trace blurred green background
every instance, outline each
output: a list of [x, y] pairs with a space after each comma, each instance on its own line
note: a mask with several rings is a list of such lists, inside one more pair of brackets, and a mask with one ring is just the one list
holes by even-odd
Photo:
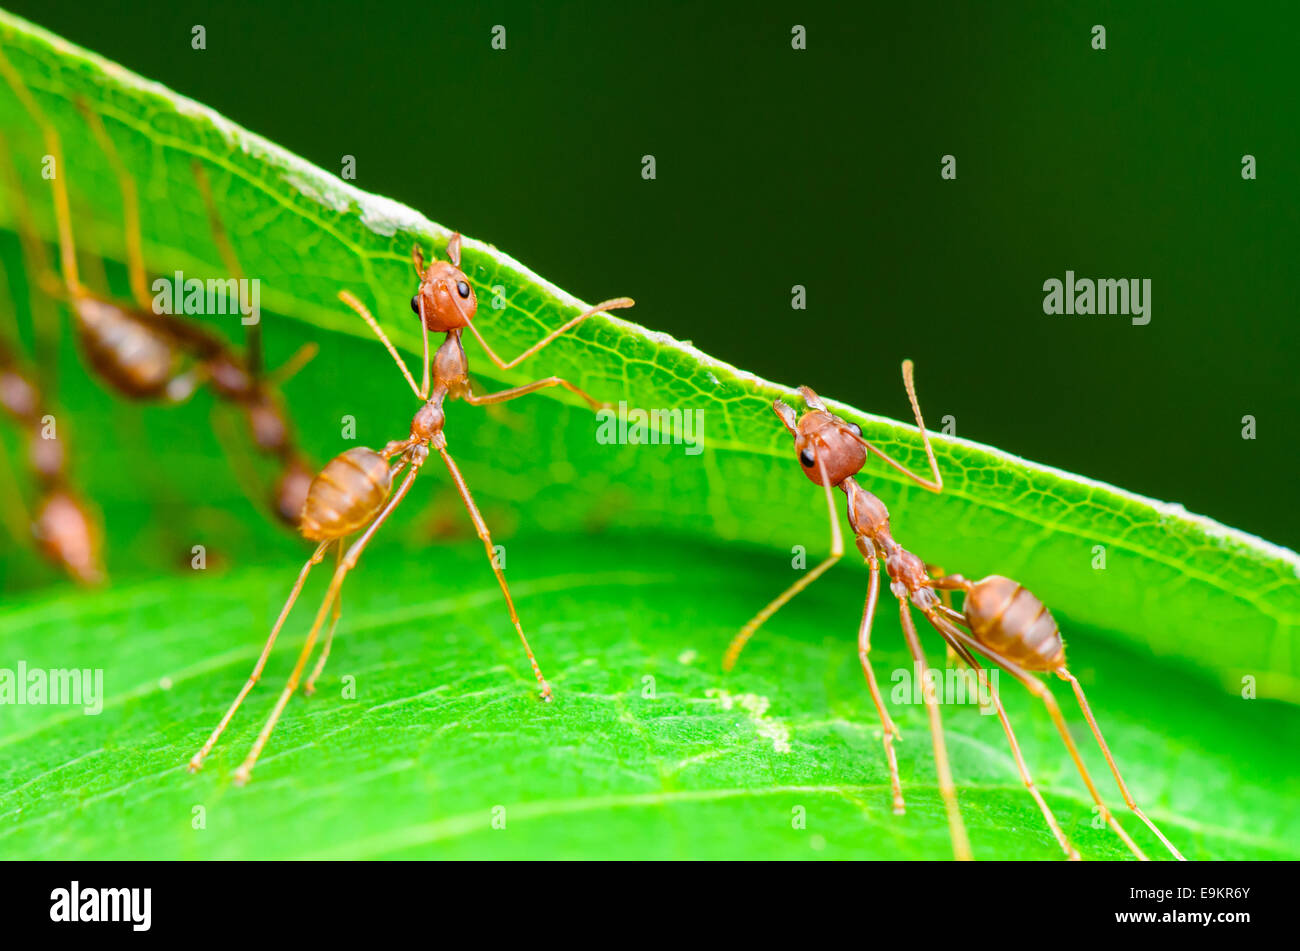
[[[957, 434], [1170, 501], [1295, 548], [1300, 541], [1300, 512], [1291, 504], [1297, 338], [1296, 248], [1300, 225], [1300, 134], [1297, 130], [1296, 8], [1287, 4], [911, 4], [900, 7], [765, 4], [379, 3], [137, 2], [126, 7], [10, 0], [9, 10], [199, 101], [337, 174], [344, 154], [357, 156], [357, 186], [403, 201], [448, 225], [499, 245], [560, 286], [589, 299], [626, 293], [639, 299], [634, 319], [774, 381], [806, 384], [871, 411], [907, 417], [897, 366], [903, 355], [917, 359], [922, 402], [933, 425], [952, 414]], [[1154, 319], [1142, 328], [1123, 318], [1043, 316], [1042, 283], [1072, 268], [1079, 276], [1151, 278]], [[807, 286], [808, 310], [790, 310], [791, 285]], [[790, 49], [792, 24], [807, 26], [808, 50]], [[1257, 157], [1258, 180], [1242, 181], [1241, 156]], [[956, 156], [958, 179], [940, 180], [942, 155]], [[192, 25], [207, 27], [207, 50], [190, 49]], [[641, 155], [656, 156], [657, 180], [641, 179]], [[492, 25], [507, 27], [507, 50], [490, 48]], [[1258, 418], [1258, 439], [1240, 438], [1244, 414]], [[1107, 50], [1091, 49], [1092, 25], [1106, 26]], [[323, 382], [343, 368], [314, 367]]]

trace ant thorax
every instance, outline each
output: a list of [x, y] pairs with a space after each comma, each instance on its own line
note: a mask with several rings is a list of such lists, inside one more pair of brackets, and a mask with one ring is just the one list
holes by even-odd
[[445, 340], [436, 353], [433, 359], [432, 371], [435, 390], [441, 387], [454, 399], [459, 398], [468, 390], [468, 365], [459, 330], [448, 331]]
[[920, 558], [904, 549], [891, 538], [888, 542], [893, 546], [885, 556], [884, 563], [886, 572], [891, 580], [891, 589], [898, 599], [909, 598], [916, 607], [925, 612], [931, 610], [940, 603], [939, 597], [930, 585], [931, 579], [924, 563]]
[[848, 512], [851, 526], [859, 539], [859, 548], [868, 559], [879, 557], [883, 562], [885, 571], [891, 581], [891, 588], [899, 598], [909, 597], [918, 608], [926, 610], [939, 602], [937, 596], [929, 586], [930, 578], [924, 562], [918, 557], [905, 549], [892, 537], [888, 510], [882, 500], [859, 485], [854, 478], [849, 477], [841, 484], [848, 499]]
[[431, 399], [423, 404], [417, 411], [412, 420], [410, 430], [412, 439], [422, 442], [441, 439], [441, 435], [445, 422], [445, 414], [443, 408], [444, 391], [440, 388], [435, 390]]
[[890, 527], [890, 519], [888, 510], [882, 500], [859, 485], [853, 477], [848, 477], [840, 484], [846, 494], [849, 520], [855, 534], [872, 539], [881, 539], [889, 537]]

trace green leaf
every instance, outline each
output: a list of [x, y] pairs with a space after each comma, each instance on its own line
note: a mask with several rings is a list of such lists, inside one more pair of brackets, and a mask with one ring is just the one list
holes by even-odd
[[[245, 677], [293, 570], [246, 569], [218, 579], [161, 580], [53, 600], [38, 596], [6, 613], [6, 647], [33, 665], [102, 667], [108, 702], [98, 717], [49, 707], [15, 707], [0, 744], [0, 851], [7, 856], [238, 857], [943, 857], [950, 854], [922, 705], [892, 703], [905, 742], [898, 747], [908, 813], [893, 816], [878, 724], [852, 646], [862, 572], [845, 571], [810, 590], [798, 616], [761, 634], [737, 675], [721, 676], [718, 649], [776, 581], [764, 555], [636, 536], [534, 536], [510, 544], [507, 564], [519, 607], [558, 699], [540, 704], [481, 549], [473, 539], [438, 551], [436, 563], [394, 534], [351, 577], [336, 649], [316, 696], [291, 703], [250, 785], [239, 789], [228, 781], [268, 711], [303, 641], [302, 625], [288, 638], [205, 770], [191, 777], [183, 766]], [[1189, 858], [1295, 857], [1300, 832], [1293, 765], [1279, 752], [1296, 747], [1298, 717], [1285, 704], [1236, 700], [1191, 674], [1166, 691], [1167, 669], [1158, 659], [1082, 632], [1091, 645], [1078, 670], [1140, 803]], [[983, 858], [1055, 858], [1058, 849], [1016, 774], [997, 720], [970, 706], [946, 706], [947, 736], [975, 853]], [[1045, 714], [1023, 691], [1007, 687], [1003, 692], [1027, 760], [1067, 833], [1088, 859], [1127, 855], [1110, 831], [1093, 828], [1093, 808]], [[881, 678], [909, 665], [896, 622], [885, 612], [874, 653]], [[326, 579], [310, 580], [300, 613], [314, 611]], [[1123, 814], [1120, 821], [1156, 856], [1153, 838]], [[1102, 781], [1105, 765], [1093, 747], [1084, 754]], [[795, 807], [804, 809], [806, 828], [794, 828]], [[198, 806], [207, 828], [192, 828]]]
[[[469, 341], [470, 366], [492, 387], [558, 374], [600, 397], [636, 408], [702, 411], [702, 453], [677, 445], [602, 445], [591, 413], [557, 389], [489, 412], [457, 405], [448, 412], [448, 441], [508, 557], [523, 620], [560, 694], [557, 704], [539, 706], [478, 544], [444, 537], [467, 528], [456, 497], [432, 470], [345, 588], [345, 621], [322, 695], [292, 702], [251, 787], [235, 790], [227, 781], [289, 665], [313, 605], [299, 608], [268, 672], [202, 776], [180, 769], [245, 676], [305, 554], [239, 494], [237, 437], [219, 441], [221, 412], [204, 393], [182, 409], [127, 408], [86, 378], [70, 346], [61, 353], [59, 400], [68, 408], [81, 481], [104, 510], [115, 588], [81, 594], [48, 584], [0, 606], [0, 665], [103, 668], [109, 705], [98, 718], [39, 707], [0, 707], [0, 847], [6, 855], [119, 856], [385, 855], [946, 856], [949, 852], [922, 710], [898, 704], [908, 816], [891, 815], [876, 716], [862, 683], [854, 645], [865, 572], [846, 562], [768, 624], [733, 676], [721, 677], [717, 663], [733, 631], [791, 580], [790, 549], [802, 545], [814, 562], [829, 545], [820, 491], [802, 476], [770, 401], [795, 394], [615, 316], [592, 319], [511, 373], [499, 373]], [[933, 497], [873, 463], [861, 479], [890, 505], [898, 539], [951, 572], [1015, 576], [1051, 605], [1116, 756], [1141, 803], [1190, 858], [1295, 855], [1294, 749], [1300, 688], [1296, 554], [1172, 507], [953, 437], [935, 437], [946, 491]], [[0, 44], [61, 134], [80, 247], [119, 262], [125, 248], [116, 182], [74, 104], [79, 97], [101, 116], [141, 190], [145, 256], [155, 273], [221, 274], [189, 164], [205, 164], [244, 270], [260, 280], [272, 363], [310, 338], [322, 355], [285, 389], [307, 448], [320, 461], [345, 448], [339, 420], [352, 415], [364, 445], [403, 436], [414, 404], [390, 359], [335, 294], [356, 291], [408, 355], [421, 348], [410, 311], [412, 242], [441, 255], [449, 232], [409, 209], [357, 190], [199, 106], [8, 16], [0, 16]], [[977, 856], [1052, 857], [1057, 848], [1016, 777], [995, 718], [948, 708], [949, 743]], [[579, 310], [579, 303], [491, 245], [466, 239], [464, 266], [480, 297], [478, 325], [500, 354], [512, 357]], [[1004, 693], [1032, 769], [1071, 836], [1088, 858], [1125, 855], [1108, 831], [1092, 829], [1092, 810], [1042, 710], [1013, 686]], [[0, 88], [0, 120], [46, 239], [54, 237], [37, 131], [10, 92]], [[915, 428], [834, 403], [881, 447], [917, 470], [925, 466]], [[893, 611], [882, 610], [874, 641], [881, 677], [908, 664]], [[0, 554], [9, 589], [49, 582], [26, 555]], [[194, 543], [234, 570], [176, 577]], [[12, 282], [22, 269], [12, 234], [3, 251]], [[341, 700], [338, 677], [357, 677], [357, 700]], [[493, 807], [505, 806], [508, 832], [490, 828]], [[207, 830], [191, 828], [193, 806], [206, 806]], [[1102, 784], [1105, 766], [1091, 746], [1084, 754]], [[1251, 677], [1261, 700], [1242, 700], [1242, 677]], [[892, 361], [870, 357], [869, 372], [896, 372]], [[793, 807], [807, 809], [807, 829], [792, 828]], [[0, 223], [13, 228], [13, 205], [5, 194]], [[593, 298], [638, 290], [591, 286]], [[122, 291], [121, 268], [110, 262], [107, 278]], [[1151, 836], [1125, 823], [1154, 856]]]

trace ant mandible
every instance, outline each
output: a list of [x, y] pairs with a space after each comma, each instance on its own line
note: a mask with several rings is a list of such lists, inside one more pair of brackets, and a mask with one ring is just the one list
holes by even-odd
[[[970, 859], [971, 853], [946, 752], [938, 703], [909, 607], [918, 608], [961, 661], [980, 673], [976, 653], [1009, 673], [1044, 703], [1100, 814], [1137, 859], [1147, 858], [1105, 805], [1088, 772], [1052, 693], [1034, 674], [1048, 671], [1069, 682], [1092, 732], [1109, 765], [1126, 804], [1180, 861], [1183, 857], [1133, 800], [1096, 722], [1079, 682], [1066, 667], [1064, 645], [1057, 623], [1039, 599], [1016, 582], [996, 575], [973, 582], [959, 575], [931, 577], [924, 561], [902, 547], [892, 536], [888, 509], [879, 498], [861, 487], [855, 479], [871, 453], [928, 491], [940, 493], [944, 485], [915, 394], [912, 362], [902, 364], [905, 385], [933, 476], [930, 480], [912, 472], [863, 437], [859, 427], [831, 413], [812, 389], [800, 387], [807, 409], [801, 418], [784, 401], [774, 401], [773, 409], [791, 435], [804, 475], [824, 489], [831, 527], [831, 555], [774, 600], [741, 629], [725, 653], [724, 668], [730, 670], [750, 637], [777, 611], [838, 561], [844, 545], [831, 491], [838, 487], [846, 494], [849, 521], [869, 571], [868, 591], [859, 633], [859, 660], [880, 717], [895, 814], [903, 814], [904, 804], [893, 742], [900, 735], [886, 708], [868, 656], [882, 563], [899, 606], [900, 623], [920, 679], [931, 733], [941, 795], [945, 804], [955, 858]], [[989, 681], [990, 693], [1022, 779], [1068, 859], [1079, 857], [1034, 784], [996, 690]], [[961, 613], [944, 604], [938, 592], [961, 591], [965, 596]]]
[[[433, 449], [443, 461], [482, 542], [544, 700], [551, 700], [551, 691], [525, 635], [503, 573], [494, 558], [491, 535], [451, 454], [444, 433], [444, 401], [460, 399], [474, 406], [506, 402], [547, 387], [562, 386], [597, 409], [605, 405], [566, 380], [555, 376], [490, 394], [474, 395], [469, 386], [468, 363], [460, 336], [467, 326], [497, 367], [508, 370], [590, 316], [603, 311], [634, 306], [631, 298], [610, 299], [575, 316], [511, 361], [504, 361], [494, 353], [473, 323], [478, 300], [460, 264], [461, 236], [453, 233], [447, 248], [448, 261], [426, 262], [418, 244], [412, 249], [412, 260], [420, 282], [411, 307], [420, 318], [423, 341], [423, 376], [419, 386], [390, 340], [362, 302], [345, 289], [338, 297], [365, 321], [391, 355], [420, 404], [412, 419], [407, 438], [390, 442], [379, 452], [357, 446], [332, 459], [311, 482], [302, 512], [301, 534], [320, 544], [305, 563], [248, 680], [201, 749], [190, 759], [189, 770], [198, 770], [246, 696], [259, 679], [271, 649], [312, 567], [320, 563], [331, 545], [336, 547], [336, 568], [296, 664], [272, 712], [234, 778], [237, 784], [246, 783], [282, 712], [295, 691], [327, 616], [331, 617], [317, 663], [303, 688], [311, 693], [327, 659], [341, 612], [340, 589], [347, 574], [354, 568], [367, 544], [409, 491]], [[446, 334], [436, 353], [430, 354], [429, 332]], [[362, 534], [344, 551], [346, 538], [359, 530]], [[405, 471], [405, 476], [393, 491], [394, 481]]]

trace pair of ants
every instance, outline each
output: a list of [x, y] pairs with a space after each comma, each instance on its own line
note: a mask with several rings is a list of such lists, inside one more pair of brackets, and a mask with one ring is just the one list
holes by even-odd
[[[158, 313], [148, 289], [143, 257], [137, 188], [100, 117], [79, 100], [76, 104], [118, 181], [122, 201], [128, 277], [132, 300], [124, 303], [92, 290], [81, 281], [60, 137], [6, 57], [0, 52], [0, 74], [41, 131], [48, 159], [53, 163], [51, 182], [61, 274], [55, 276], [49, 267], [6, 148], [0, 149], [8, 172], [26, 261], [40, 274], [38, 284], [48, 297], [64, 301], [71, 309], [75, 331], [92, 374], [117, 395], [136, 402], [182, 403], [206, 383], [219, 401], [233, 405], [244, 419], [255, 450], [273, 461], [278, 473], [269, 502], [274, 515], [295, 528], [314, 470], [295, 445], [292, 427], [277, 390], [316, 354], [315, 345], [304, 346], [281, 367], [264, 373], [260, 323], [248, 325], [244, 355], [235, 352], [222, 338], [172, 314]], [[20, 534], [14, 526], [30, 525], [43, 555], [78, 581], [94, 585], [105, 578], [98, 513], [71, 488], [60, 444], [55, 439], [32, 440], [27, 467], [36, 480], [39, 497], [35, 514], [10, 517], [11, 531]], [[35, 378], [7, 347], [0, 349], [0, 409], [27, 431], [45, 416], [45, 401]], [[243, 273], [221, 221], [205, 169], [196, 160], [192, 170], [214, 240], [229, 276], [241, 281]], [[247, 493], [249, 480], [240, 478]]]
[[[241, 361], [220, 342], [182, 321], [153, 314], [145, 286], [133, 184], [97, 117], [82, 108], [119, 179], [126, 209], [128, 264], [136, 308], [120, 305], [88, 291], [78, 280], [67, 193], [59, 175], [53, 184], [64, 285], [91, 365], [121, 393], [138, 398], [184, 399], [203, 379], [246, 413], [256, 443], [284, 466], [275, 507], [317, 545], [301, 569], [248, 679], [188, 767], [198, 770], [257, 681], [311, 570], [335, 550], [335, 568], [298, 659], [271, 713], [233, 778], [246, 783], [325, 631], [317, 661], [303, 687], [310, 694], [326, 662], [341, 613], [340, 588], [375, 534], [404, 499], [433, 452], [441, 458], [482, 542], [544, 701], [553, 696], [524, 632], [502, 570], [494, 562], [491, 535], [446, 444], [444, 405], [450, 399], [483, 406], [512, 400], [545, 388], [563, 387], [596, 409], [605, 405], [565, 379], [553, 376], [481, 396], [472, 392], [462, 334], [467, 327], [492, 363], [507, 371], [596, 313], [633, 306], [629, 298], [612, 299], [581, 312], [510, 361], [497, 356], [474, 324], [478, 299], [461, 265], [461, 236], [450, 237], [446, 260], [426, 262], [418, 244], [411, 253], [419, 287], [411, 302], [423, 335], [422, 377], [419, 383], [368, 309], [347, 290], [338, 297], [364, 320], [393, 358], [419, 404], [405, 437], [388, 442], [381, 451], [354, 447], [333, 458], [313, 479], [290, 443], [287, 422], [270, 392], [275, 380], [260, 374], [260, 337], [251, 335], [249, 361]], [[728, 670], [757, 629], [844, 556], [844, 546], [833, 491], [844, 491], [855, 542], [870, 571], [859, 636], [859, 655], [868, 687], [881, 719], [895, 813], [905, 808], [893, 744], [900, 735], [886, 708], [868, 656], [882, 568], [898, 604], [900, 625], [921, 676], [937, 771], [955, 858], [970, 859], [971, 852], [946, 751], [939, 708], [911, 611], [919, 610], [959, 660], [978, 672], [981, 658], [1012, 675], [1043, 702], [1102, 817], [1136, 858], [1147, 858], [1107, 808], [1086, 767], [1053, 694], [1034, 674], [1052, 672], [1069, 684], [1128, 806], [1178, 860], [1183, 857], [1132, 799], [1077, 680], [1067, 668], [1060, 629], [1040, 600], [1013, 580], [994, 575], [974, 582], [960, 575], [932, 576], [925, 563], [894, 540], [886, 504], [855, 481], [871, 454], [930, 492], [942, 492], [942, 478], [917, 401], [911, 361], [903, 362], [903, 378], [933, 478], [915, 474], [867, 440], [859, 427], [833, 414], [810, 388], [800, 388], [807, 410], [802, 416], [780, 399], [772, 407], [794, 440], [794, 451], [804, 474], [824, 491], [830, 523], [831, 555], [759, 612], [736, 636], [723, 659]], [[1067, 858], [1079, 858], [1032, 779], [995, 687], [990, 694], [1022, 779]], [[58, 137], [2, 54], [0, 70], [45, 133], [46, 147], [62, 167]], [[240, 273], [200, 165], [194, 167], [220, 251], [231, 275]], [[89, 520], [65, 515], [70, 544], [88, 533]], [[949, 591], [965, 595], [960, 613], [946, 603]], [[430, 333], [446, 335], [435, 352], [430, 349]], [[185, 352], [194, 358], [193, 366], [176, 369]], [[61, 469], [49, 468], [49, 481], [56, 486]], [[0, 390], [9, 378], [0, 360]], [[24, 413], [37, 411], [33, 398]]]
[[[833, 415], [811, 388], [800, 388], [808, 411], [801, 417], [779, 399], [772, 408], [794, 439], [794, 449], [805, 475], [824, 489], [831, 530], [831, 555], [764, 608], [740, 631], [726, 652], [723, 668], [730, 669], [757, 628], [843, 557], [844, 544], [832, 494], [835, 487], [845, 492], [856, 543], [869, 567], [868, 593], [859, 635], [859, 653], [868, 685], [881, 719], [895, 813], [905, 810], [893, 743], [899, 734], [886, 708], [868, 656], [883, 567], [899, 605], [900, 623], [921, 675], [939, 779], [956, 858], [969, 860], [971, 853], [947, 756], [939, 709], [910, 608], [919, 609], [960, 660], [978, 672], [977, 654], [1007, 671], [1044, 702], [1102, 817], [1138, 859], [1147, 858], [1104, 804], [1052, 694], [1033, 674], [1050, 671], [1069, 682], [1128, 806], [1178, 859], [1183, 857], [1132, 799], [1087, 702], [1082, 686], [1066, 667], [1062, 637], [1049, 611], [1034, 595], [1012, 580], [995, 575], [975, 582], [958, 575], [931, 577], [925, 564], [892, 537], [887, 506], [855, 481], [871, 453], [930, 492], [942, 491], [942, 479], [917, 400], [911, 361], [904, 361], [902, 375], [934, 478], [919, 477], [863, 437], [860, 427]], [[418, 244], [411, 254], [420, 286], [411, 301], [423, 334], [423, 373], [420, 385], [365, 305], [347, 290], [338, 294], [367, 324], [389, 352], [419, 402], [406, 438], [389, 442], [382, 451], [352, 448], [330, 461], [311, 484], [302, 516], [302, 534], [320, 543], [302, 569], [249, 678], [189, 767], [197, 770], [261, 675], [270, 651], [312, 567], [321, 562], [331, 544], [337, 548], [336, 567], [295, 666], [271, 714], [234, 778], [246, 783], [276, 723], [296, 689], [328, 617], [323, 647], [304, 689], [310, 693], [325, 664], [340, 614], [339, 590], [372, 537], [405, 496], [433, 450], [442, 459], [481, 538], [544, 701], [552, 695], [524, 633], [503, 574], [492, 559], [492, 540], [462, 475], [447, 450], [443, 406], [448, 398], [481, 405], [511, 400], [547, 387], [562, 386], [597, 409], [604, 405], [563, 378], [551, 377], [482, 397], [471, 394], [462, 332], [467, 327], [496, 366], [510, 369], [595, 313], [633, 305], [627, 297], [606, 301], [575, 316], [515, 359], [503, 362], [475, 327], [476, 296], [460, 264], [461, 239], [456, 233], [448, 243], [448, 261], [426, 264]], [[991, 696], [1022, 779], [1068, 859], [1080, 858], [1032, 780], [995, 687]], [[949, 608], [940, 591], [965, 594], [962, 612]], [[443, 342], [431, 356], [429, 332], [446, 334]], [[345, 550], [346, 538], [359, 531], [361, 535]]]
[[[799, 388], [807, 410], [802, 416], [780, 399], [772, 408], [794, 440], [794, 450], [805, 476], [823, 489], [830, 522], [831, 556], [780, 594], [744, 626], [729, 645], [722, 666], [730, 671], [750, 637], [775, 613], [843, 557], [844, 545], [832, 490], [843, 490], [856, 545], [868, 566], [868, 589], [858, 637], [859, 659], [879, 716], [895, 814], [903, 814], [905, 807], [893, 743], [901, 736], [888, 711], [870, 662], [871, 636], [883, 569], [898, 605], [900, 625], [917, 669], [930, 728], [940, 792], [946, 810], [954, 856], [961, 861], [972, 857], [948, 760], [938, 702], [912, 615], [913, 607], [921, 613], [957, 658], [975, 672], [982, 671], [978, 656], [1007, 672], [1044, 703], [1100, 814], [1138, 860], [1147, 858], [1106, 806], [1085, 765], [1054, 696], [1035, 673], [1053, 673], [1070, 684], [1082, 712], [1112, 772], [1125, 803], [1177, 860], [1184, 857], [1138, 806], [1130, 794], [1092, 712], [1081, 684], [1066, 666], [1064, 643], [1058, 626], [1043, 602], [1017, 582], [995, 574], [974, 582], [958, 574], [931, 576], [928, 565], [893, 538], [889, 512], [882, 500], [855, 481], [871, 454], [929, 492], [941, 493], [943, 481], [916, 396], [912, 361], [902, 363], [903, 379], [933, 478], [915, 474], [864, 437], [860, 427], [833, 414], [810, 387]], [[1068, 860], [1080, 858], [1034, 783], [994, 683], [986, 683], [1021, 778]], [[960, 613], [948, 605], [948, 592], [961, 592], [965, 597]]]

